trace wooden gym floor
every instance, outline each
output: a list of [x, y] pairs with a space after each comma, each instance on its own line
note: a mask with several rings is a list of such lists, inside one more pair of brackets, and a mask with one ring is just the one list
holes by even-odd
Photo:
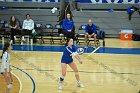
[[[14, 75], [14, 86], [10, 93], [137, 93], [140, 89], [140, 54], [129, 54], [101, 53], [86, 53], [82, 55], [81, 56], [84, 62], [83, 64], [79, 64], [77, 60], [75, 58], [74, 61], [78, 67], [81, 80], [84, 84], [86, 88], [80, 88], [76, 86], [76, 80], [74, 76], [74, 74], [70, 68], [71, 67], [68, 67], [67, 72], [67, 74], [65, 78], [64, 86], [62, 91], [58, 91], [57, 87], [58, 85], [58, 79], [61, 74], [60, 62], [62, 54], [62, 52], [42, 51], [19, 51], [14, 50], [11, 54], [11, 62], [14, 67], [12, 72], [16, 77]], [[117, 48], [134, 48], [140, 50], [140, 42], [132, 41], [124, 41], [117, 39], [106, 39], [106, 47]], [[0, 76], [0, 93], [3, 91], [5, 84], [2, 76]], [[91, 54], [90, 56], [88, 55]]]

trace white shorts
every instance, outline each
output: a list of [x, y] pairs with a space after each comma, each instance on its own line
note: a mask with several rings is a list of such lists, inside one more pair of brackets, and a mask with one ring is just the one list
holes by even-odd
[[[4, 73], [5, 72], [5, 68], [4, 70], [3, 65], [2, 67], [0, 62], [0, 73]], [[10, 68], [8, 66], [7, 68], [7, 72], [10, 72]]]

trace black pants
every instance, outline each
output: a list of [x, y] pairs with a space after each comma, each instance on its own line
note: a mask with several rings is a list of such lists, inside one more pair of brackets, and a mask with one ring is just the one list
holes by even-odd
[[32, 30], [23, 29], [22, 31], [21, 29], [21, 36], [27, 35], [31, 36], [32, 32]]
[[10, 35], [12, 42], [13, 40], [13, 44], [15, 44], [15, 41], [14, 36], [20, 34], [20, 31], [16, 29], [11, 28], [11, 33]]
[[33, 34], [32, 36], [32, 30], [23, 29], [21, 32], [21, 36], [27, 35], [31, 36], [29, 37], [32, 38], [34, 43], [36, 42], [36, 38]]
[[69, 32], [65, 30], [62, 31], [62, 32], [67, 39], [67, 43], [68, 41], [68, 39], [71, 38], [74, 40], [75, 40], [75, 31], [73, 30], [70, 32]]

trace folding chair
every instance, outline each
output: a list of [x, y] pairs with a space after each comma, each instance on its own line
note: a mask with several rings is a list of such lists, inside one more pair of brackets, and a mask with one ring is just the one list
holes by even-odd
[[78, 33], [76, 35], [77, 42], [78, 44], [85, 43], [85, 29], [86, 25], [81, 25], [78, 30]]
[[43, 25], [39, 23], [35, 24], [36, 37], [37, 35], [37, 37], [35, 38], [40, 40], [40, 45], [43, 41], [44, 44], [44, 41], [41, 34], [43, 31]]
[[52, 40], [54, 45], [54, 41], [60, 41], [60, 44], [62, 44], [65, 39], [64, 40], [64, 36], [60, 31], [59, 33], [60, 28], [62, 31], [62, 26], [58, 24], [57, 23], [54, 27], [53, 31], [52, 32]]
[[4, 45], [4, 37], [6, 34], [6, 32], [4, 28], [3, 29], [5, 21], [1, 20], [0, 21], [0, 36], [2, 40], [2, 44]]
[[[53, 26], [50, 24], [46, 24], [45, 27], [44, 27], [42, 32], [40, 33], [42, 42], [45, 43], [44, 40], [45, 39], [50, 40], [51, 45], [53, 41], [52, 38], [52, 34]], [[41, 42], [41, 44], [42, 44], [42, 43]]]
[[[76, 34], [77, 39], [77, 43], [82, 44], [80, 43], [85, 43], [85, 31], [86, 25], [81, 25], [79, 28], [77, 36]], [[93, 38], [88, 38], [87, 41], [87, 45], [89, 45], [91, 41], [94, 41]], [[97, 45], [99, 45], [100, 44], [99, 39], [96, 39]], [[98, 29], [97, 30], [98, 32]]]

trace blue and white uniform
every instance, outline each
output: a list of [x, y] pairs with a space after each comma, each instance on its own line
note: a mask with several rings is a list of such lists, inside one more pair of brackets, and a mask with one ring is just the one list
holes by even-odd
[[7, 69], [7, 72], [10, 72], [10, 56], [8, 52], [4, 52], [3, 56], [2, 57], [2, 61], [0, 71], [1, 73], [5, 72], [5, 69]]
[[74, 56], [78, 54], [77, 52], [76, 52], [78, 48], [77, 47], [73, 45], [72, 48], [70, 46], [66, 46], [63, 53], [61, 60], [61, 63], [65, 63], [68, 64], [73, 62], [72, 54], [73, 56], [74, 54]]

